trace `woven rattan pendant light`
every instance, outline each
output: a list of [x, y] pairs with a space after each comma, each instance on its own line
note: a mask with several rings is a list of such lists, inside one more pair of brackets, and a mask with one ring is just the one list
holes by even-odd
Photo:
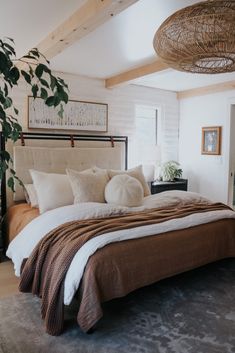
[[235, 71], [235, 1], [211, 0], [197, 3], [196, 4], [182, 9], [178, 11], [165, 20], [156, 32], [153, 43], [156, 52], [161, 59], [171, 67], [177, 70], [195, 73], [206, 73], [212, 74], [230, 72]]

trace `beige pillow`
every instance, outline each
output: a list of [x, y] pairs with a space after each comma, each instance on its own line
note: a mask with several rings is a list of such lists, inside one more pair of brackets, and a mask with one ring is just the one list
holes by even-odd
[[35, 188], [33, 184], [26, 184], [24, 185], [25, 191], [25, 196], [27, 203], [31, 205], [31, 207], [35, 207], [38, 208], [38, 201], [37, 194]]
[[90, 171], [85, 171], [79, 172], [70, 169], [66, 169], [66, 172], [70, 181], [74, 197], [74, 203], [89, 202], [98, 202], [103, 203], [105, 202], [104, 193], [105, 187], [109, 180], [108, 174], [107, 174], [106, 170], [94, 169]]
[[141, 184], [137, 179], [132, 177], [128, 175], [122, 174], [124, 175], [118, 175], [113, 177], [106, 186], [105, 191], [105, 198], [107, 202], [112, 204], [130, 207], [142, 206], [144, 194], [143, 192], [143, 188]]
[[64, 206], [73, 204], [74, 200], [72, 191], [69, 180], [67, 175], [51, 173], [46, 173], [34, 170], [30, 170], [30, 172], [36, 192], [38, 200], [39, 210], [41, 214], [49, 210]]
[[144, 194], [144, 196], [148, 196], [151, 194], [150, 191], [150, 190], [144, 176], [142, 168], [142, 165], [140, 165], [136, 167], [128, 170], [127, 171], [115, 170], [108, 170], [108, 174], [110, 178], [110, 179], [117, 175], [125, 174], [135, 178], [140, 182], [143, 188]]

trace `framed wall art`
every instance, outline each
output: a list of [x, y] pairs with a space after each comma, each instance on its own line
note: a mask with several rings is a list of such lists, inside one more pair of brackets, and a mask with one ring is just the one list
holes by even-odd
[[69, 100], [67, 104], [65, 105], [63, 119], [58, 116], [59, 108], [49, 107], [45, 105], [44, 101], [40, 98], [35, 99], [29, 95], [28, 100], [28, 129], [45, 129], [86, 131], [107, 132], [108, 128], [108, 105], [103, 103], [88, 102], [84, 101]]
[[202, 154], [213, 155], [220, 155], [221, 153], [221, 135], [222, 127], [220, 126], [217, 126], [213, 127], [203, 127], [202, 130], [202, 143], [201, 152]]

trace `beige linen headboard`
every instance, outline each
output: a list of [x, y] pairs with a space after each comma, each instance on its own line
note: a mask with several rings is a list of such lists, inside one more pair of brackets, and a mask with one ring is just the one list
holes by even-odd
[[[124, 136], [121, 137], [117, 136], [112, 137], [106, 136], [98, 136], [92, 135], [94, 139], [85, 135], [73, 135], [72, 140], [70, 135], [63, 135], [66, 139], [55, 140], [55, 135], [49, 134], [43, 134], [43, 136], [49, 139], [44, 140], [40, 138], [40, 134], [29, 133], [29, 138], [26, 139], [28, 133], [24, 133], [24, 142], [25, 146], [21, 146], [20, 141], [14, 146], [12, 151], [14, 168], [17, 175], [24, 184], [33, 183], [29, 171], [31, 169], [52, 173], [65, 173], [66, 167], [80, 171], [95, 166], [102, 168], [119, 169], [125, 169], [127, 166], [127, 138]], [[20, 201], [25, 199], [23, 188], [16, 182], [14, 201]], [[9, 207], [13, 202], [13, 195], [11, 191], [7, 189], [7, 206]], [[39, 139], [29, 139], [35, 136], [39, 137]], [[53, 135], [53, 141], [48, 138]], [[11, 150], [10, 145], [7, 150]]]

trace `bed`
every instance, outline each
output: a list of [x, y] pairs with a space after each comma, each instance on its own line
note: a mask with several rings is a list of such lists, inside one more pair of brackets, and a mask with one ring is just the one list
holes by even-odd
[[[62, 333], [64, 321], [64, 307], [70, 304], [75, 296], [79, 301], [79, 309], [77, 315], [78, 324], [84, 332], [88, 332], [102, 317], [102, 302], [124, 296], [136, 289], [174, 275], [223, 258], [235, 256], [235, 213], [227, 206], [220, 203], [214, 203], [194, 193], [179, 191], [172, 191], [154, 195], [145, 196], [142, 205], [137, 207], [129, 207], [97, 202], [87, 202], [68, 205], [39, 214], [24, 204], [19, 212], [19, 205], [15, 206], [14, 212], [10, 211], [13, 220], [20, 212], [30, 213], [29, 223], [25, 222], [8, 248], [7, 254], [14, 263], [16, 275], [21, 275], [20, 290], [38, 295], [42, 300], [42, 317], [45, 322], [46, 330], [49, 334], [57, 335]], [[32, 152], [20, 148], [21, 154], [20, 161], [24, 160], [24, 166], [20, 163], [23, 175], [31, 167], [32, 159], [24, 157]], [[117, 157], [119, 165], [114, 168], [120, 169], [121, 158]], [[15, 164], [20, 160], [16, 157]], [[104, 161], [104, 155], [100, 158]]]

